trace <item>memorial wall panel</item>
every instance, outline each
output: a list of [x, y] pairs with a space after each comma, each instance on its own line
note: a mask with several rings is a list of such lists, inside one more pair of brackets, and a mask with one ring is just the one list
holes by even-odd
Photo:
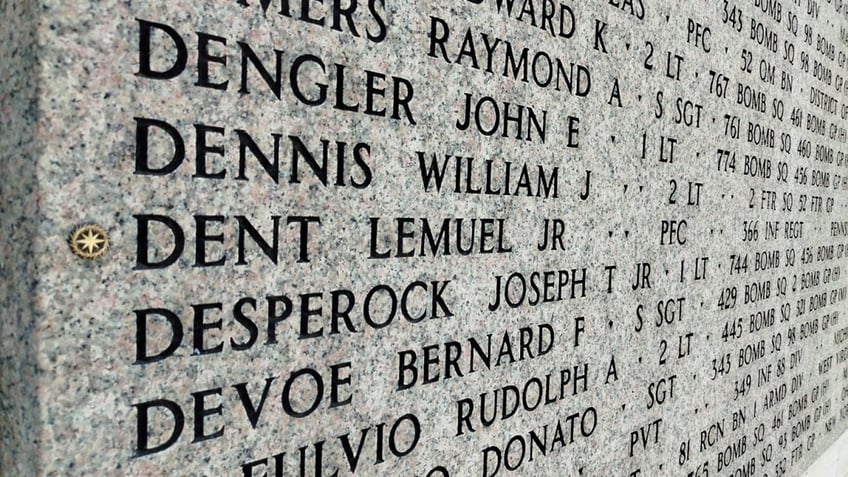
[[840, 436], [848, 424], [848, 285], [840, 270], [848, 261], [848, 4], [842, 0], [409, 0], [9, 1], [3, 4], [2, 145], [2, 319], [0, 452], [3, 475], [384, 476], [798, 476]]

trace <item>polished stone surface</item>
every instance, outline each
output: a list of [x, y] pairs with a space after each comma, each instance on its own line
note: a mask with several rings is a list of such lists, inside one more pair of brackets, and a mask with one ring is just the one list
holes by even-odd
[[[504, 1], [270, 1], [223, 1], [49, 1], [3, 3], [0, 141], [4, 206], [0, 215], [2, 336], [0, 464], [11, 475], [274, 475], [279, 462], [288, 476], [320, 459], [321, 475], [476, 476], [651, 475], [773, 475], [798, 475], [846, 429], [845, 297], [846, 193], [844, 56], [847, 21], [838, 2], [817, 2], [818, 14], [792, 2], [611, 1], [514, 2], [512, 15], [497, 9]], [[105, 257], [86, 261], [72, 254], [66, 240], [77, 226], [102, 225], [112, 242]], [[467, 106], [481, 113], [465, 127]], [[827, 121], [821, 135], [809, 114]], [[491, 365], [480, 357], [491, 339]], [[829, 163], [816, 145], [833, 149]]]

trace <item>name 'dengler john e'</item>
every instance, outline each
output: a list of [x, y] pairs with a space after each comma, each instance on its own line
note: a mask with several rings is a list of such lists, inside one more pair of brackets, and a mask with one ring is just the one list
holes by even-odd
[[[406, 121], [412, 125], [416, 124], [410, 105], [414, 95], [413, 83], [404, 78], [370, 70], [351, 72], [346, 65], [335, 63], [329, 64], [321, 58], [310, 53], [290, 55], [273, 47], [273, 68], [246, 42], [236, 40], [237, 48], [224, 37], [202, 32], [196, 32], [196, 65], [193, 86], [213, 90], [227, 91], [236, 89], [230, 83], [230, 77], [233, 73], [227, 65], [231, 56], [238, 58], [238, 94], [251, 95], [249, 79], [258, 77], [277, 100], [284, 100], [284, 68], [288, 82], [286, 90], [297, 103], [307, 106], [330, 106], [336, 110]], [[139, 62], [137, 76], [153, 80], [174, 80], [188, 75], [189, 36], [181, 34], [170, 25], [137, 19], [139, 27]], [[325, 79], [326, 83], [312, 79], [316, 75]]]

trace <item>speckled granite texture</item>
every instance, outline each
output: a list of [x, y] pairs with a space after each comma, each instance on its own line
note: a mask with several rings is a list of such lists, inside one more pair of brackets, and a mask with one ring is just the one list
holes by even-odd
[[[757, 1], [518, 1], [513, 15], [498, 13], [496, 0], [168, 1], [0, 0], [0, 158], [2, 205], [0, 216], [0, 474], [14, 476], [349, 476], [547, 476], [798, 475], [847, 427], [846, 277], [848, 198], [844, 105], [848, 98], [834, 76], [845, 74], [848, 20], [836, 2], [820, 1], [818, 15], [783, 0], [778, 14]], [[68, 235], [87, 222], [106, 229], [112, 244], [103, 259], [83, 260], [69, 251]], [[522, 138], [488, 131], [504, 101], [524, 112]], [[825, 118], [837, 131], [832, 138], [791, 123], [794, 107]], [[525, 395], [520, 409], [489, 422], [492, 399], [503, 401], [514, 390]], [[505, 55], [509, 45], [513, 61], [542, 62], [536, 78], [514, 78]], [[802, 156], [804, 139], [833, 148], [833, 161]], [[832, 85], [801, 71], [802, 50], [813, 73], [818, 60], [831, 69]], [[747, 143], [750, 123], [773, 131], [772, 146]], [[564, 79], [558, 90], [544, 80], [550, 59], [562, 60]], [[839, 101], [834, 114], [810, 103], [813, 87]], [[425, 185], [430, 160], [447, 171], [441, 190]], [[780, 265], [756, 271], [756, 252], [780, 251]], [[463, 127], [466, 101], [480, 102], [480, 126]], [[492, 369], [486, 369], [473, 347], [492, 337]], [[746, 174], [747, 154], [769, 161], [769, 173]], [[777, 40], [749, 38], [753, 14]], [[736, 101], [740, 83], [766, 94], [759, 112], [759, 96]], [[757, 79], [763, 61], [778, 68], [774, 85]], [[472, 218], [478, 247], [467, 255], [456, 249], [470, 239]], [[643, 263], [651, 264], [650, 284], [633, 280]], [[446, 223], [450, 245], [428, 245]], [[780, 89], [781, 70], [793, 75], [793, 92]], [[748, 288], [766, 283], [770, 292], [751, 300]], [[509, 281], [510, 293], [493, 304], [500, 281]], [[780, 152], [783, 131], [792, 135], [791, 151]], [[785, 40], [794, 44], [794, 64], [784, 58]], [[720, 151], [732, 151], [736, 166], [730, 170]], [[730, 256], [749, 255], [745, 272]], [[804, 25], [814, 26], [811, 45], [804, 42]], [[415, 386], [407, 362], [416, 352]], [[768, 221], [778, 221], [777, 236], [768, 237]], [[793, 211], [781, 210], [788, 193], [795, 202]], [[772, 116], [779, 97], [783, 120]], [[733, 306], [722, 296], [735, 287]]]
[[0, 307], [3, 311], [0, 321], [0, 448], [0, 471], [3, 475], [37, 475], [42, 455], [39, 450], [43, 421], [40, 416], [43, 401], [39, 399], [40, 373], [37, 358], [39, 335], [36, 331], [38, 313], [35, 296], [39, 276], [35, 259], [38, 239], [38, 204], [40, 193], [36, 178], [37, 162], [41, 156], [44, 142], [38, 135], [39, 68], [36, 41], [37, 18], [35, 2], [9, 1], [0, 5], [0, 119], [0, 240]]

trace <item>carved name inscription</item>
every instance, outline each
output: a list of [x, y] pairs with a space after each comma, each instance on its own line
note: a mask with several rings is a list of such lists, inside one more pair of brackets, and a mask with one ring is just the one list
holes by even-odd
[[[605, 1], [538, 0], [354, 1], [222, 0], [196, 5], [140, 8], [125, 24], [129, 51], [116, 67], [132, 77], [141, 104], [122, 119], [133, 133], [130, 181], [157, 191], [128, 214], [135, 252], [126, 272], [139, 279], [139, 300], [123, 305], [135, 347], [124, 351], [124, 363], [140, 381], [123, 426], [129, 468], [152, 464], [178, 474], [185, 455], [214, 475], [267, 476], [411, 475], [416, 476], [596, 475], [767, 476], [798, 475], [848, 423], [848, 287], [840, 271], [848, 255], [848, 96], [848, 5], [839, 0]], [[184, 281], [186, 292], [157, 295], [155, 284]], [[151, 100], [166, 94], [181, 107]]]

